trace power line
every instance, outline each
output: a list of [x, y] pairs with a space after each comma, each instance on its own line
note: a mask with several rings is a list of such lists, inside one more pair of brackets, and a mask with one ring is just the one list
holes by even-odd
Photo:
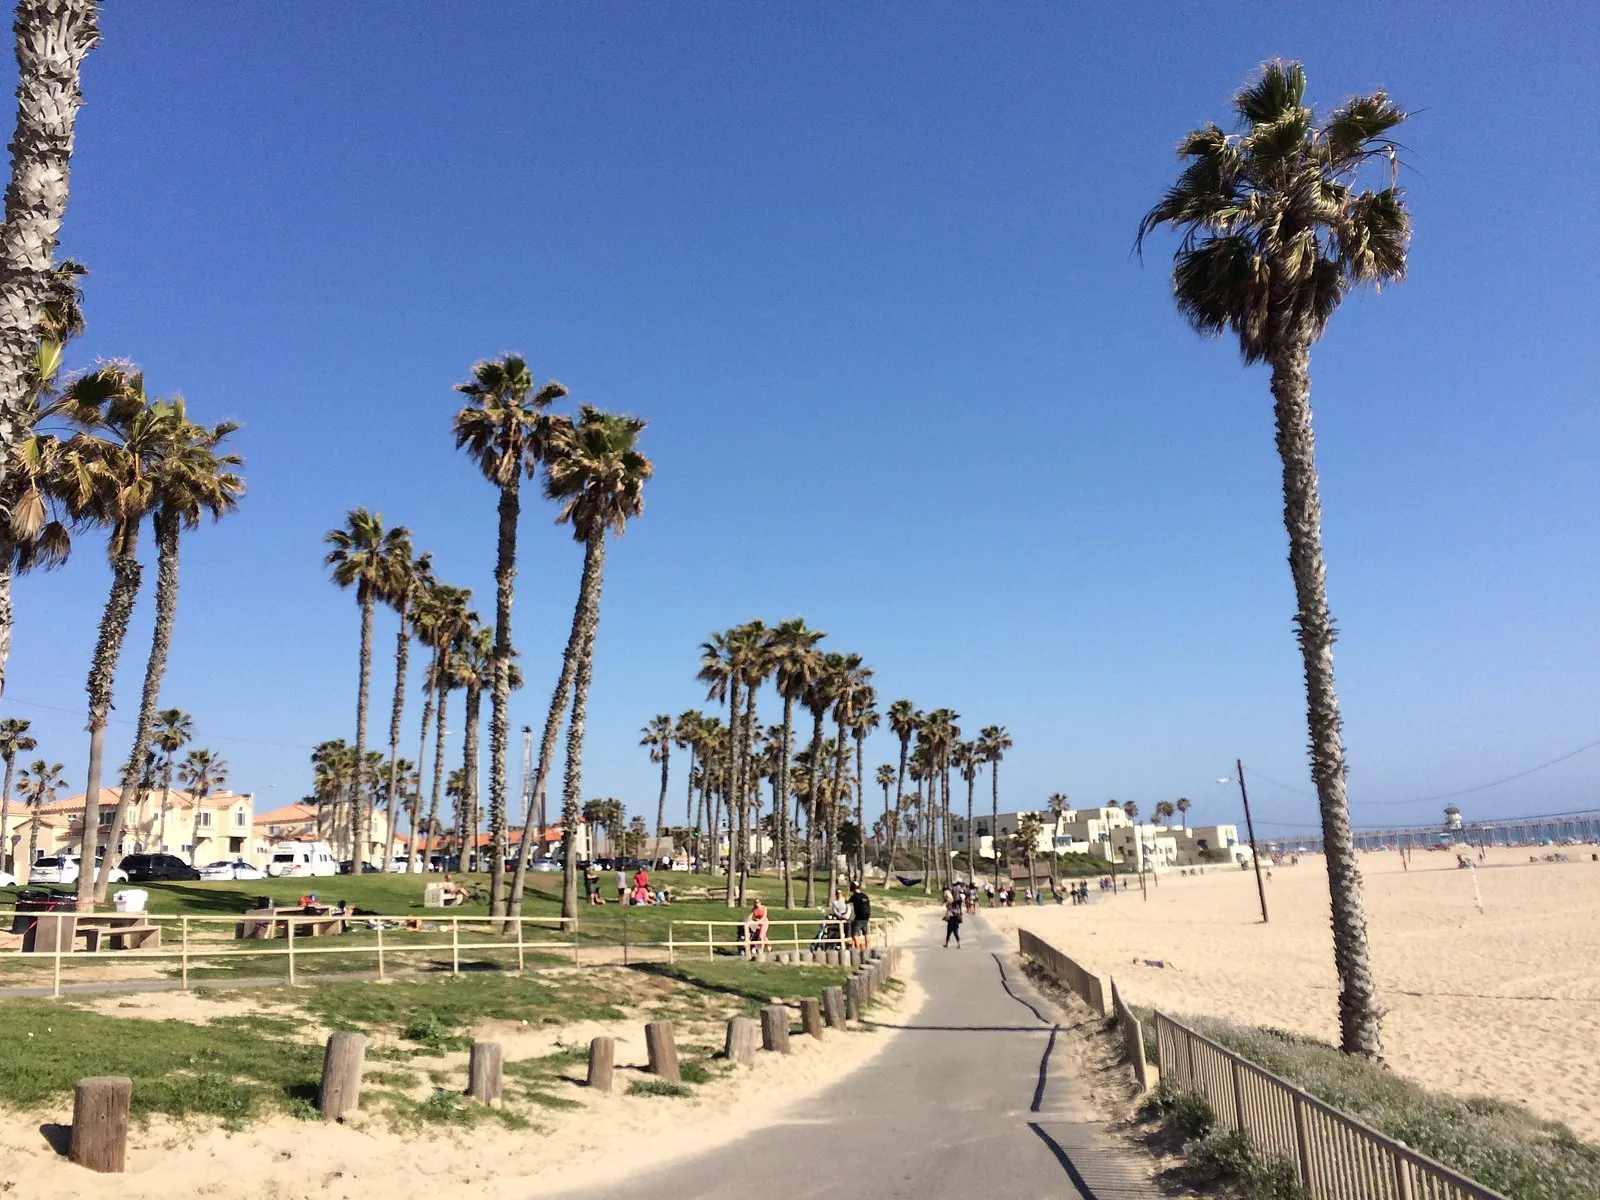
[[[227, 742], [237, 742], [310, 752], [315, 751], [313, 746], [212, 732], [208, 731], [205, 739]], [[19, 705], [23, 707], [58, 713], [70, 716], [82, 716], [82, 711], [28, 700], [9, 695], [5, 699], [6, 703]], [[108, 722], [129, 726], [137, 724], [134, 720], [115, 716], [108, 716]]]
[[1600, 746], [1600, 738], [1576, 749], [1540, 764], [1490, 782], [1466, 788], [1405, 801], [1361, 802], [1366, 806], [1380, 806], [1385, 807], [1427, 803], [1481, 792], [1531, 775]]

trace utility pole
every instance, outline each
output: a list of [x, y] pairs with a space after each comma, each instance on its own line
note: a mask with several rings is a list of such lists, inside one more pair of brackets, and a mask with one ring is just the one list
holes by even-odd
[[530, 807], [530, 790], [532, 779], [532, 733], [531, 726], [522, 726], [523, 742], [522, 771], [522, 784], [519, 810], [511, 823], [511, 827], [520, 828]]
[[1257, 885], [1263, 924], [1268, 923], [1268, 914], [1260, 863], [1246, 789], [1242, 760], [1236, 760], [1238, 778], [1252, 854], [1252, 859]]

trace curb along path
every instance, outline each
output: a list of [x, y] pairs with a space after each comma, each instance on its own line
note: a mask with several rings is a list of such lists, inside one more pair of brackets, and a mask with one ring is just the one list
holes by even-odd
[[[654, 1168], [647, 1179], [652, 1200], [748, 1200], [755, 1178], [789, 1200], [854, 1194], [878, 1200], [926, 1200], [938, 1196], [1043, 1195], [1100, 1200], [1143, 1200], [1161, 1195], [1147, 1179], [1146, 1163], [1112, 1142], [1090, 1115], [1065, 1054], [1057, 1055], [1055, 1017], [1024, 978], [1014, 950], [979, 917], [966, 923], [965, 949], [942, 950], [933, 932], [938, 922], [911, 923], [901, 949], [917, 955], [917, 981], [928, 996], [920, 1010], [891, 1027], [893, 1040], [871, 1064], [791, 1111], [785, 1120], [713, 1151]], [[619, 1188], [560, 1192], [565, 1200], [615, 1196]]]

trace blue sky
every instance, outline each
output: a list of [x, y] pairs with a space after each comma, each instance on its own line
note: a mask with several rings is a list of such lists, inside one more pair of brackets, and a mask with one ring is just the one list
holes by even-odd
[[[77, 362], [127, 355], [203, 419], [238, 419], [251, 489], [241, 513], [185, 541], [179, 632], [163, 701], [184, 708], [264, 807], [305, 793], [310, 745], [354, 732], [357, 606], [325, 580], [319, 537], [356, 504], [382, 510], [492, 612], [494, 494], [450, 444], [451, 388], [478, 358], [516, 349], [584, 401], [640, 413], [657, 470], [644, 515], [609, 556], [584, 789], [653, 812], [657, 774], [635, 743], [646, 718], [703, 704], [695, 648], [715, 628], [800, 615], [877, 668], [880, 696], [957, 709], [965, 729], [1004, 723], [1017, 743], [1001, 770], [1004, 805], [1192, 798], [1198, 820], [1237, 820], [1235, 794], [1216, 783], [1243, 756], [1263, 820], [1280, 829], [1314, 824], [1267, 373], [1189, 332], [1171, 309], [1162, 241], [1142, 265], [1129, 254], [1138, 219], [1175, 172], [1171, 147], [1271, 55], [1302, 57], [1319, 103], [1382, 84], [1416, 115], [1405, 130], [1416, 235], [1408, 282], [1347, 301], [1312, 360], [1331, 592], [1357, 824], [1437, 819], [1436, 794], [1500, 778], [1599, 738], [1595, 550], [1600, 529], [1596, 223], [1600, 32], [1584, 6], [1340, 6], [1172, 6], [1162, 14], [1112, 5], [334, 4], [112, 6], [88, 68], [63, 249], [92, 267]], [[98, 540], [85, 535], [67, 569], [18, 584], [18, 632], [5, 701], [82, 789], [84, 677], [108, 578]], [[524, 514], [515, 632], [529, 680], [512, 720], [540, 725], [576, 590], [580, 552], [539, 501]], [[1558, 810], [1596, 803], [1600, 749], [1461, 801], [1469, 816]], [[148, 638], [148, 594], [122, 659], [112, 754], [129, 735]], [[393, 621], [380, 619], [375, 696], [388, 694]]]

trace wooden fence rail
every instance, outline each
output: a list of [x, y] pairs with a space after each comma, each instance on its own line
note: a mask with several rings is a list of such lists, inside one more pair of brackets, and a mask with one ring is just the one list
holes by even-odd
[[1501, 1195], [1392, 1139], [1158, 1011], [1154, 1019], [1162, 1080], [1203, 1095], [1214, 1111], [1219, 1128], [1245, 1131], [1257, 1151], [1279, 1156], [1294, 1164], [1302, 1184], [1314, 1200], [1506, 1200]]

